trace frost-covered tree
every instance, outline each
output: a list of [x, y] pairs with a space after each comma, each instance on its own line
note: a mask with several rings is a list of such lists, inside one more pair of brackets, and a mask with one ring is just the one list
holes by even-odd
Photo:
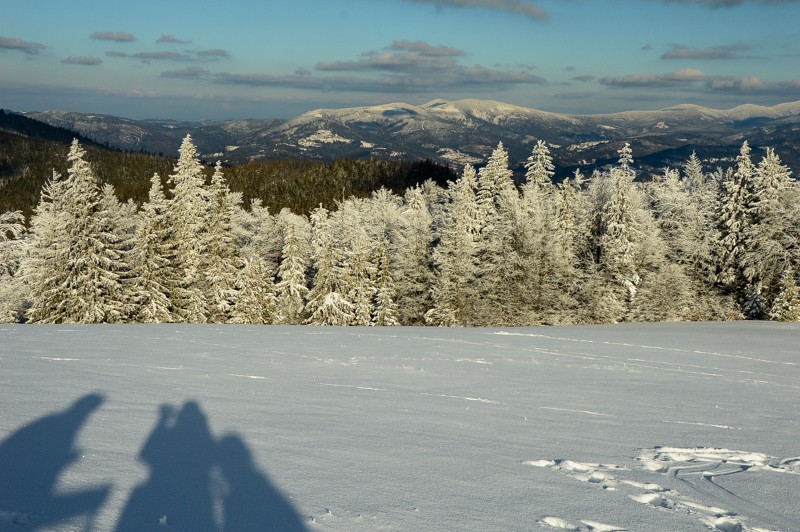
[[635, 295], [637, 286], [641, 279], [635, 264], [635, 250], [634, 219], [633, 214], [635, 198], [635, 192], [632, 182], [628, 180], [627, 174], [615, 167], [605, 174], [601, 180], [596, 180], [595, 205], [596, 211], [595, 246], [596, 261], [609, 280], [617, 289], [624, 288], [626, 293], [615, 290], [620, 302], [625, 299], [632, 299]]
[[26, 316], [30, 321], [45, 323], [84, 323], [117, 322], [126, 318], [126, 306], [119, 296], [123, 291], [119, 273], [127, 268], [117, 250], [117, 240], [108, 223], [109, 217], [102, 205], [100, 192], [89, 163], [85, 159], [85, 151], [77, 141], [73, 141], [67, 158], [69, 163], [68, 177], [63, 181], [52, 182], [45, 193], [32, 223], [31, 253], [25, 268], [25, 277], [31, 288], [32, 300]]
[[476, 288], [481, 304], [479, 320], [483, 323], [502, 323], [517, 314], [515, 297], [518, 293], [523, 268], [518, 251], [519, 223], [522, 217], [520, 198], [513, 181], [513, 173], [509, 167], [508, 153], [500, 142], [491, 155], [487, 163], [478, 173], [477, 205], [480, 230], [476, 243], [476, 256], [479, 265], [476, 275]]
[[277, 309], [276, 323], [285, 324], [300, 323], [306, 297], [309, 291], [307, 287], [308, 253], [308, 246], [302, 240], [302, 226], [306, 224], [305, 219], [292, 215], [291, 219], [287, 212], [284, 216], [289, 219], [284, 225], [284, 241], [281, 253], [281, 261], [278, 270], [276, 287]]
[[798, 245], [797, 236], [792, 227], [797, 222], [792, 218], [796, 213], [793, 208], [797, 193], [797, 188], [790, 178], [791, 171], [783, 164], [773, 149], [767, 147], [766, 154], [757, 167], [753, 185], [752, 200], [748, 211], [750, 223], [744, 230], [744, 250], [741, 256], [744, 277], [750, 286], [760, 285], [761, 289], [759, 293], [764, 297], [768, 306], [778, 293], [780, 280], [783, 274], [793, 263], [792, 254], [796, 254]]
[[666, 251], [659, 229], [647, 204], [644, 194], [633, 182], [634, 173], [631, 168], [632, 160], [628, 144], [620, 150], [620, 163], [594, 180], [591, 191], [594, 208], [594, 223], [592, 231], [594, 259], [602, 279], [610, 288], [600, 292], [610, 300], [600, 304], [592, 304], [593, 308], [610, 310], [610, 314], [600, 317], [600, 321], [620, 321], [629, 312], [636, 312], [641, 307], [636, 300], [642, 296], [638, 292], [643, 285], [657, 280], [657, 273], [663, 264]]
[[235, 292], [231, 301], [229, 322], [234, 323], [257, 324], [266, 324], [275, 323], [278, 313], [278, 303], [275, 293], [275, 285], [267, 271], [263, 260], [258, 257], [251, 257], [243, 260], [243, 266], [236, 272], [235, 285]]
[[389, 252], [389, 242], [384, 240], [376, 248], [373, 260], [373, 270], [375, 277], [373, 284], [375, 288], [374, 302], [372, 314], [371, 324], [377, 326], [399, 326], [399, 310], [395, 301], [396, 296]]
[[168, 181], [174, 186], [168, 212], [168, 223], [173, 228], [177, 249], [174, 262], [182, 281], [182, 286], [171, 296], [174, 306], [180, 313], [183, 320], [192, 323], [203, 323], [207, 321], [210, 311], [206, 296], [208, 292], [203, 267], [203, 253], [202, 244], [208, 230], [207, 226], [210, 198], [205, 186], [205, 178], [196, 148], [190, 135], [186, 135], [179, 150], [179, 159]]
[[432, 285], [432, 307], [425, 313], [426, 323], [444, 326], [465, 326], [473, 323], [477, 296], [474, 287], [477, 267], [476, 242], [479, 230], [478, 211], [476, 194], [477, 182], [475, 168], [467, 164], [461, 177], [450, 185], [448, 209], [443, 212], [439, 239], [439, 243], [433, 252], [433, 261], [436, 274]]
[[433, 219], [421, 187], [407, 189], [401, 214], [401, 221], [397, 231], [396, 243], [395, 282], [400, 323], [404, 325], [423, 324], [425, 312], [431, 308], [430, 291], [433, 275], [431, 266], [432, 258], [432, 227]]
[[355, 202], [348, 201], [341, 205], [337, 217], [341, 216], [339, 225], [342, 229], [341, 234], [341, 246], [339, 266], [343, 293], [352, 305], [353, 313], [352, 325], [363, 326], [371, 325], [373, 317], [376, 273], [373, 261], [373, 245], [364, 227], [359, 209]]
[[204, 277], [205, 297], [207, 302], [210, 322], [225, 323], [231, 318], [231, 311], [236, 297], [238, 272], [243, 267], [233, 232], [232, 216], [234, 211], [238, 206], [237, 202], [240, 198], [231, 194], [228, 188], [219, 161], [215, 168], [207, 194], [208, 199], [207, 228], [198, 243], [201, 250], [200, 264]]
[[707, 188], [706, 184], [707, 182], [703, 168], [702, 163], [694, 151], [693, 151], [690, 157], [684, 165], [683, 167], [684, 181], [684, 188], [691, 194], [697, 194]]
[[0, 214], [0, 323], [8, 323], [20, 321], [24, 310], [25, 292], [24, 287], [17, 275], [18, 270], [27, 250], [25, 238], [28, 229], [24, 226], [25, 218], [20, 211], [12, 211]]
[[797, 283], [792, 266], [787, 266], [784, 270], [780, 278], [778, 285], [778, 292], [772, 304], [769, 314], [769, 318], [776, 321], [781, 321], [796, 322], [800, 321], [800, 288]]
[[140, 215], [140, 222], [132, 241], [132, 248], [129, 254], [135, 321], [147, 323], [158, 323], [180, 321], [180, 315], [173, 306], [170, 296], [180, 288], [180, 279], [174, 265], [177, 244], [173, 236], [173, 230], [168, 224], [167, 211], [168, 205], [158, 173], [152, 177], [148, 200], [143, 206]]
[[720, 181], [715, 213], [716, 229], [714, 252], [715, 279], [724, 286], [736, 292], [743, 291], [745, 285], [742, 258], [746, 250], [746, 234], [751, 221], [751, 211], [753, 199], [753, 183], [756, 173], [756, 169], [752, 162], [750, 145], [745, 140], [736, 159], [736, 169], [725, 172]]
[[305, 313], [309, 316], [305, 323], [317, 325], [349, 325], [353, 317], [353, 305], [344, 297], [339, 276], [338, 248], [334, 232], [337, 228], [330, 212], [320, 206], [311, 214], [311, 234], [313, 265], [314, 272], [313, 279], [313, 285], [308, 293]]
[[539, 140], [534, 148], [525, 165], [526, 170], [526, 183], [539, 188], [544, 189], [552, 184], [552, 179], [555, 174], [555, 167], [549, 149], [544, 141]]

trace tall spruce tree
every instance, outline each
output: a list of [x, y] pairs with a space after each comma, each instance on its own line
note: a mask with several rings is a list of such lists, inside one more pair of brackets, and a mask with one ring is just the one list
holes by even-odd
[[30, 321], [42, 323], [112, 323], [124, 320], [126, 307], [119, 297], [123, 289], [119, 273], [126, 268], [118, 251], [116, 238], [108, 224], [108, 214], [103, 208], [100, 191], [89, 163], [85, 159], [85, 150], [74, 139], [67, 158], [69, 164], [68, 177], [63, 181], [52, 183], [40, 204], [32, 224], [33, 235], [30, 258], [26, 267], [26, 281], [31, 285], [32, 301], [27, 316]]
[[177, 248], [174, 263], [182, 281], [180, 288], [171, 294], [172, 302], [184, 321], [192, 323], [205, 323], [208, 319], [210, 311], [206, 297], [207, 290], [206, 279], [203, 269], [203, 251], [201, 245], [206, 238], [210, 198], [205, 186], [205, 177], [198, 153], [189, 134], [184, 139], [179, 150], [179, 159], [168, 181], [174, 186], [168, 212], [168, 223], [173, 229], [173, 233]]
[[168, 206], [159, 175], [155, 173], [151, 179], [151, 186], [147, 202], [143, 205], [140, 216], [141, 221], [133, 238], [131, 251], [129, 255], [134, 298], [134, 318], [136, 322], [157, 323], [180, 321], [180, 313], [173, 306], [171, 295], [180, 288], [180, 279], [175, 268], [175, 260], [177, 244], [173, 236], [173, 230], [168, 224], [167, 210]]

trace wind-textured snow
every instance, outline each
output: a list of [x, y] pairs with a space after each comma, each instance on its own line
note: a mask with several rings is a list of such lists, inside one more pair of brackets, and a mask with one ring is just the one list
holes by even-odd
[[348, 328], [162, 325], [86, 326], [0, 325], [0, 530], [476, 530], [800, 530], [800, 324], [732, 322], [553, 327], [514, 329]]

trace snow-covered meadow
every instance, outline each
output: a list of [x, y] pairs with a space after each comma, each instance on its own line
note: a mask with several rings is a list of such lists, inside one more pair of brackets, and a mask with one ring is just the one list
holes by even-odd
[[0, 530], [42, 530], [519, 530], [542, 529], [602, 530], [800, 530], [800, 324], [761, 322], [639, 324], [508, 329], [342, 328], [186, 325], [0, 326]]

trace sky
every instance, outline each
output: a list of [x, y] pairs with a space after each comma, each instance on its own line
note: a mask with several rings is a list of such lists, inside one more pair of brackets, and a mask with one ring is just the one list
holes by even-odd
[[747, 103], [765, 105], [800, 100], [800, 0], [229, 0], [225, 2], [168, 0], [108, 1], [4, 0], [0, 25], [0, 107], [20, 111], [60, 110], [113, 115], [137, 119], [212, 120], [250, 118], [291, 118], [309, 110], [404, 102], [418, 105], [434, 99], [491, 99], [553, 112], [591, 114], [637, 109], [658, 109], [686, 103], [724, 109]]

